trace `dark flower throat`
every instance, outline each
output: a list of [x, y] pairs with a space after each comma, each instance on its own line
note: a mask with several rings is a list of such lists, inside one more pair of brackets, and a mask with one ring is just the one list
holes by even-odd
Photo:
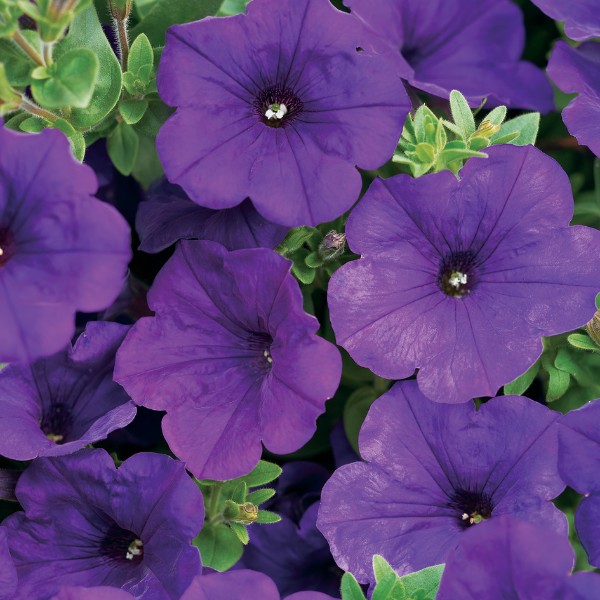
[[488, 494], [481, 492], [472, 492], [467, 490], [459, 489], [453, 493], [447, 507], [456, 512], [456, 518], [461, 528], [465, 529], [480, 522], [491, 518], [494, 506], [492, 498]]
[[477, 283], [477, 278], [478, 272], [475, 253], [470, 250], [451, 251], [440, 259], [437, 281], [439, 287], [442, 292], [448, 296], [459, 298], [464, 298], [474, 289]]
[[[295, 120], [302, 110], [303, 106], [302, 102], [290, 88], [285, 88], [279, 84], [275, 84], [260, 91], [254, 102], [255, 113], [261, 118], [266, 125], [277, 128], [282, 126], [286, 126]], [[282, 118], [273, 117], [267, 118], [266, 114], [267, 110], [284, 105], [287, 112]]]

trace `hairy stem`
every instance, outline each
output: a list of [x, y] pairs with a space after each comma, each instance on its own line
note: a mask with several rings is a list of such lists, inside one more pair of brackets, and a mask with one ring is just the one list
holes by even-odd
[[19, 29], [13, 33], [11, 37], [26, 53], [38, 66], [47, 66], [43, 58], [37, 51], [27, 40], [21, 33]]
[[32, 102], [26, 97], [22, 95], [22, 99], [20, 107], [23, 110], [37, 116], [48, 120], [52, 122], [57, 122], [58, 117], [52, 113], [38, 106]]
[[115, 25], [120, 53], [122, 72], [127, 71], [128, 58], [129, 54], [129, 44], [127, 27], [128, 17], [125, 17], [117, 19]]

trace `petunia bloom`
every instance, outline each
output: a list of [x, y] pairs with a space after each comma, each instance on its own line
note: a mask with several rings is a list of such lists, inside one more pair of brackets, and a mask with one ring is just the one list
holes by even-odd
[[213, 209], [231, 208], [249, 197], [260, 214], [274, 223], [290, 226], [313, 225], [334, 219], [352, 207], [361, 190], [361, 177], [355, 166], [368, 170], [378, 168], [392, 156], [411, 105], [389, 62], [358, 49], [362, 29], [357, 19], [334, 8], [328, 0], [252, 0], [244, 14], [223, 18], [210, 18], [169, 28], [158, 74], [158, 89], [164, 102], [178, 108], [161, 129], [157, 138], [157, 149], [169, 181], [180, 184], [194, 202]]
[[0, 362], [27, 362], [56, 353], [66, 346], [74, 333], [74, 316], [76, 311], [93, 312], [107, 308], [119, 294], [131, 254], [129, 227], [121, 215], [112, 207], [92, 197], [97, 188], [97, 181], [92, 169], [77, 162], [72, 155], [68, 141], [63, 133], [52, 128], [35, 135], [19, 133], [0, 127], [0, 331]]
[[406, 175], [375, 181], [349, 217], [346, 230], [349, 247], [362, 258], [343, 265], [330, 279], [328, 295], [331, 321], [337, 340], [357, 363], [388, 379], [405, 379], [417, 368], [420, 391], [433, 400], [450, 403], [463, 402], [472, 397], [493, 396], [500, 387], [522, 375], [542, 353], [542, 337], [566, 332], [585, 325], [595, 313], [595, 297], [600, 289], [600, 231], [582, 226], [569, 227], [574, 207], [569, 179], [556, 162], [532, 146], [521, 147], [506, 145], [489, 148], [487, 160], [469, 161], [461, 171], [460, 182], [448, 171], [414, 179]]
[[10, 555], [7, 540], [7, 531], [4, 527], [0, 527], [0, 600], [11, 600], [17, 588], [17, 572], [13, 561]]
[[57, 595], [52, 598], [52, 600], [135, 600], [134, 596], [127, 592], [118, 588], [106, 586], [98, 586], [90, 588], [78, 586], [64, 586]]
[[547, 70], [548, 74], [557, 86], [565, 93], [579, 93], [578, 97], [574, 98], [562, 112], [562, 118], [570, 133], [575, 136], [580, 144], [587, 145], [596, 155], [600, 157], [600, 42], [586, 42], [574, 48], [560, 39], [556, 44], [550, 58]]
[[283, 464], [283, 471], [275, 484], [276, 496], [260, 507], [280, 514], [281, 521], [265, 527], [248, 527], [250, 541], [235, 568], [247, 568], [267, 574], [273, 579], [282, 596], [304, 590], [320, 591], [339, 598], [340, 583], [342, 572], [335, 564], [327, 542], [316, 526], [321, 490], [330, 473], [320, 465], [302, 460]]
[[339, 468], [324, 486], [317, 525], [328, 541], [335, 560], [342, 569], [352, 572], [361, 583], [373, 583], [372, 556], [381, 554], [400, 576], [445, 562], [448, 552], [456, 547], [463, 533], [487, 520], [506, 514], [546, 527], [567, 536], [567, 519], [550, 501], [566, 488], [557, 470], [558, 439], [557, 420], [561, 415], [529, 399], [518, 396], [503, 396], [489, 400], [476, 411], [474, 402], [457, 405], [435, 403], [423, 396], [414, 380], [396, 383], [391, 390], [374, 402], [360, 431], [359, 444], [361, 457], [369, 463], [357, 462]]
[[[280, 600], [280, 595], [275, 584], [268, 576], [261, 573], [249, 570], [238, 570], [221, 573], [215, 573], [195, 578], [188, 589], [181, 598], [181, 600], [231, 600]], [[287, 596], [284, 600], [334, 600], [329, 596], [319, 592], [311, 591], [303, 591]]]
[[343, 0], [363, 24], [364, 30], [361, 46], [366, 50], [385, 56], [394, 64], [398, 75], [413, 87], [447, 99], [453, 89], [459, 90], [473, 106], [478, 106], [485, 96], [493, 104], [548, 112], [554, 109], [553, 93], [551, 86], [542, 70], [529, 62], [520, 60], [525, 46], [525, 33], [522, 14], [519, 8], [509, 0], [429, 0], [425, 2], [420, 0]]
[[41, 456], [57, 456], [71, 453], [107, 436], [110, 432], [128, 425], [135, 418], [136, 408], [122, 387], [113, 381], [114, 358], [117, 350], [130, 327], [108, 322], [90, 322], [75, 344], [48, 358], [40, 359], [29, 365], [11, 364], [0, 371], [0, 455], [22, 461]]
[[565, 22], [564, 29], [566, 35], [573, 40], [582, 41], [594, 38], [600, 37], [600, 17], [597, 0], [532, 0], [545, 14], [555, 20]]
[[106, 451], [85, 449], [69, 456], [37, 458], [20, 477], [16, 495], [25, 511], [12, 514], [2, 522], [8, 531], [8, 545], [16, 566], [19, 584], [14, 600], [49, 599], [64, 586], [115, 586], [147, 600], [177, 600], [201, 569], [199, 551], [190, 543], [201, 529], [204, 517], [202, 494], [186, 472], [183, 464], [165, 455], [140, 453], [123, 462], [118, 469]]
[[462, 536], [457, 549], [449, 552], [436, 600], [518, 600], [522, 599], [541, 600], [596, 600], [600, 595], [600, 575], [588, 572], [569, 575], [576, 559], [568, 540], [554, 532], [514, 518], [508, 515], [504, 515], [469, 531]]
[[290, 274], [291, 263], [272, 250], [257, 248], [229, 252], [218, 243], [205, 241], [182, 241], [155, 281], [148, 295], [148, 302], [156, 317], [141, 318], [131, 329], [117, 355], [115, 377], [139, 406], [168, 411], [162, 422], [164, 435], [171, 449], [197, 478], [230, 479], [249, 473], [262, 455], [261, 439], [267, 449], [277, 454], [286, 454], [301, 448], [316, 431], [316, 417], [324, 411], [325, 401], [334, 395], [341, 377], [341, 357], [334, 345], [315, 335], [319, 325], [317, 319], [302, 311], [302, 296], [298, 283]]
[[580, 541], [588, 556], [589, 564], [600, 568], [600, 409], [600, 400], [595, 400], [580, 408], [569, 412], [559, 422], [559, 472], [566, 483], [580, 493], [585, 495], [578, 507], [575, 516], [575, 525]]
[[203, 207], [190, 200], [180, 186], [172, 184], [163, 178], [153, 183], [148, 192], [148, 200], [139, 205], [136, 216], [136, 229], [141, 241], [139, 249], [148, 253], [156, 253], [170, 246], [180, 239], [195, 239], [215, 241], [223, 245], [229, 250], [257, 247], [275, 248], [283, 240], [289, 228], [269, 222], [258, 213], [249, 198], [231, 209], [215, 210]]

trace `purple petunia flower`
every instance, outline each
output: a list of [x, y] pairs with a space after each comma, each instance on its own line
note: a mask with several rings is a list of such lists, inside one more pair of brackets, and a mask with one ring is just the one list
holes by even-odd
[[47, 599], [58, 593], [62, 586], [115, 586], [147, 600], [177, 600], [201, 569], [199, 551], [190, 544], [202, 527], [204, 510], [201, 492], [186, 472], [184, 465], [165, 455], [141, 453], [129, 458], [117, 469], [107, 451], [85, 449], [68, 456], [36, 459], [21, 476], [16, 494], [25, 511], [14, 513], [2, 522], [8, 531], [9, 547], [17, 569], [19, 584], [14, 600]]
[[0, 127], [0, 331], [0, 362], [27, 362], [53, 354], [66, 346], [74, 332], [74, 315], [76, 311], [94, 312], [108, 307], [119, 294], [131, 254], [129, 226], [114, 208], [92, 197], [97, 188], [97, 181], [92, 169], [77, 162], [73, 157], [66, 136], [61, 131], [48, 129], [36, 135], [19, 133]]
[[[204, 576], [196, 577], [181, 599], [182, 600], [243, 600], [280, 600], [280, 595], [274, 582], [267, 576], [262, 573], [246, 570], [238, 570], [221, 573], [214, 573]], [[285, 600], [334, 600], [329, 596], [319, 592], [311, 591], [303, 591], [287, 596]]]
[[274, 580], [282, 596], [304, 590], [320, 591], [339, 598], [340, 581], [342, 573], [335, 564], [327, 542], [316, 526], [321, 489], [329, 477], [329, 472], [320, 465], [303, 461], [296, 461], [285, 464], [275, 487], [276, 496], [260, 507], [278, 513], [282, 520], [267, 527], [252, 527], [248, 529], [250, 541], [236, 567], [252, 569], [266, 574]]
[[406, 175], [375, 181], [348, 219], [346, 230], [349, 246], [362, 257], [341, 267], [330, 280], [328, 296], [331, 321], [337, 340], [357, 363], [388, 379], [406, 379], [419, 367], [417, 379], [421, 391], [432, 400], [454, 403], [477, 397], [494, 395], [499, 387], [522, 375], [542, 353], [541, 338], [581, 327], [594, 316], [596, 295], [600, 289], [600, 231], [582, 226], [568, 227], [574, 207], [569, 179], [555, 161], [532, 146], [521, 147], [506, 145], [487, 149], [488, 160], [466, 162], [459, 181], [448, 171], [414, 179]]
[[506, 514], [552, 529], [567, 536], [567, 519], [550, 501], [566, 488], [557, 471], [558, 438], [556, 422], [560, 414], [522, 396], [505, 396], [491, 399], [476, 411], [473, 402], [457, 405], [435, 403], [423, 396], [414, 380], [396, 384], [373, 404], [360, 431], [359, 442], [362, 457], [369, 463], [356, 462], [338, 469], [324, 486], [317, 525], [328, 541], [337, 564], [346, 571], [351, 571], [361, 583], [373, 583], [372, 556], [381, 554], [398, 574], [402, 575], [444, 562], [449, 551], [455, 548], [463, 532], [485, 520]]
[[404, 120], [410, 108], [409, 100], [389, 63], [366, 52], [357, 52], [362, 28], [357, 19], [334, 8], [328, 0], [252, 0], [244, 14], [223, 18], [210, 18], [169, 28], [158, 74], [158, 89], [165, 103], [179, 108], [160, 130], [156, 146], [169, 181], [181, 185], [193, 201], [213, 209], [231, 208], [249, 196], [260, 214], [271, 221], [288, 226], [311, 225], [332, 220], [351, 208], [361, 190], [361, 178], [355, 164], [364, 169], [377, 169], [391, 157], [400, 136]]
[[562, 118], [570, 133], [577, 138], [578, 142], [588, 146], [596, 155], [600, 157], [600, 42], [586, 42], [574, 48], [560, 39], [556, 44], [549, 61], [547, 70], [548, 74], [558, 87], [565, 93], [579, 93], [578, 97], [574, 98], [562, 112]]
[[87, 588], [79, 586], [64, 586], [57, 595], [52, 598], [52, 600], [135, 600], [134, 596], [123, 590], [115, 587], [99, 586], [91, 588]]
[[149, 253], [156, 253], [170, 246], [180, 239], [195, 239], [215, 241], [223, 245], [229, 250], [258, 247], [275, 248], [285, 238], [288, 228], [268, 221], [258, 213], [249, 198], [233, 208], [218, 210], [205, 208], [190, 200], [180, 186], [168, 183], [167, 179], [163, 178], [152, 184], [148, 192], [148, 200], [139, 205], [136, 217], [136, 229], [141, 241], [139, 249]]
[[7, 531], [4, 527], [0, 527], [0, 600], [11, 600], [17, 588], [17, 574], [15, 566], [9, 552], [7, 537]]
[[136, 415], [136, 407], [121, 386], [113, 382], [114, 356], [130, 327], [108, 322], [89, 322], [73, 348], [68, 348], [50, 357], [25, 366], [9, 365], [0, 371], [0, 454], [9, 458], [24, 461], [40, 456], [57, 456], [71, 453], [107, 436], [110, 432], [128, 425]]
[[163, 432], [172, 451], [186, 462], [188, 468], [197, 478], [230, 479], [247, 474], [257, 464], [262, 453], [261, 440], [272, 453], [285, 454], [295, 451], [308, 441], [316, 429], [315, 420], [324, 410], [325, 401], [334, 395], [341, 376], [341, 357], [335, 346], [314, 334], [319, 326], [317, 319], [302, 311], [302, 295], [297, 282], [290, 274], [291, 262], [271, 250], [258, 248], [228, 252], [220, 244], [204, 241], [183, 241], [157, 277], [148, 295], [149, 306], [158, 316], [140, 319], [132, 328], [117, 355], [115, 377], [137, 404], [168, 412], [163, 421]]
[[573, 550], [565, 538], [551, 531], [514, 518], [507, 514], [479, 527], [472, 528], [462, 536], [457, 549], [449, 552], [436, 600], [518, 600], [522, 599], [541, 600], [596, 600], [600, 595], [600, 575], [588, 572], [570, 575], [575, 558]]
[[600, 400], [595, 400], [580, 408], [569, 412], [559, 421], [559, 471], [563, 479], [568, 485], [586, 496], [578, 506], [575, 516], [575, 525], [580, 541], [588, 556], [590, 565], [600, 567], [600, 409]]
[[382, 55], [392, 61], [399, 76], [415, 88], [448, 99], [451, 91], [456, 88], [464, 95], [472, 106], [478, 106], [485, 96], [493, 105], [504, 104], [510, 107], [530, 109], [548, 112], [554, 109], [552, 88], [542, 70], [529, 62], [520, 60], [525, 46], [525, 32], [521, 10], [508, 0], [429, 0], [425, 2], [417, 0], [343, 0], [363, 24], [364, 30], [361, 46], [366, 50]]
[[566, 35], [573, 40], [582, 41], [594, 38], [600, 37], [600, 17], [597, 0], [532, 0], [544, 13], [553, 19], [558, 21], [565, 22], [564, 30]]

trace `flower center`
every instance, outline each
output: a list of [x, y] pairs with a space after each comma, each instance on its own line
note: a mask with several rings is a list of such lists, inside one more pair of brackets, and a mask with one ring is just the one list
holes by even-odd
[[459, 489], [454, 492], [449, 502], [448, 506], [455, 514], [461, 528], [465, 529], [471, 526], [491, 518], [494, 505], [491, 496], [485, 493], [473, 492], [467, 490]]
[[14, 237], [12, 233], [8, 227], [0, 225], [0, 267], [6, 264], [15, 253], [15, 242]]
[[136, 565], [142, 562], [143, 558], [143, 543], [134, 533], [123, 529], [114, 523], [101, 540], [99, 550], [101, 555], [106, 557], [113, 561], [125, 564], [131, 564]]
[[464, 298], [476, 287], [477, 279], [476, 256], [472, 250], [448, 252], [440, 261], [437, 282], [441, 291], [448, 296], [459, 298]]
[[72, 408], [70, 405], [60, 402], [52, 402], [43, 412], [40, 428], [49, 439], [58, 444], [61, 444], [68, 440], [73, 425]]
[[279, 84], [277, 84], [260, 91], [255, 100], [254, 104], [255, 112], [267, 126], [273, 127], [277, 128], [281, 126], [285, 126], [290, 123], [298, 116], [302, 109], [303, 105], [301, 101], [291, 89], [285, 88]]
[[250, 333], [247, 339], [247, 348], [252, 359], [254, 368], [261, 372], [267, 372], [271, 370], [273, 361], [270, 351], [270, 349], [273, 339], [269, 334], [258, 332], [260, 333]]

